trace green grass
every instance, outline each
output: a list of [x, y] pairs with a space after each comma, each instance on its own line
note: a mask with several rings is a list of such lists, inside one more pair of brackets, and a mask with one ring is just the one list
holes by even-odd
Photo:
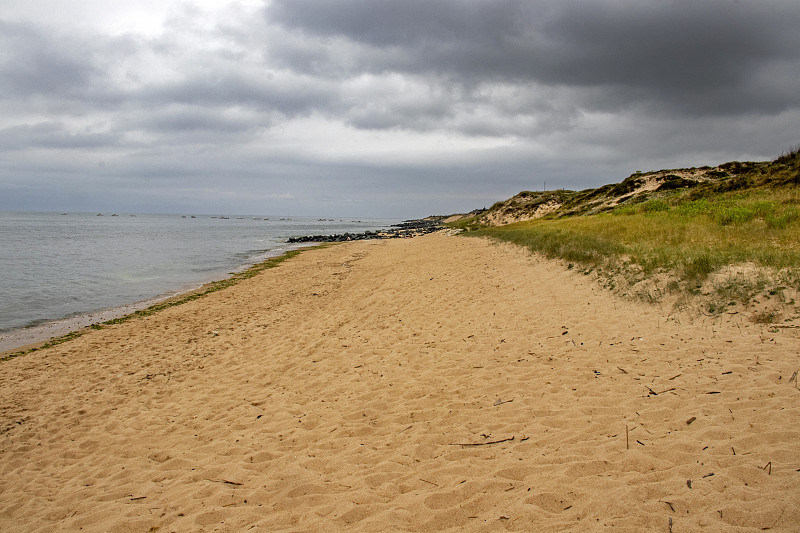
[[446, 224], [449, 228], [458, 229], [465, 231], [474, 231], [481, 228], [482, 226], [478, 221], [479, 216], [473, 216], [471, 217], [463, 218], [454, 222]]
[[234, 273], [228, 278], [209, 283], [198, 290], [171, 298], [130, 314], [84, 328], [50, 340], [39, 346], [25, 350], [15, 352], [0, 358], [0, 362], [8, 360], [28, 353], [58, 345], [83, 335], [91, 329], [102, 329], [106, 326], [124, 323], [133, 319], [149, 316], [162, 310], [196, 300], [214, 292], [230, 287], [243, 280], [251, 278], [265, 270], [273, 268], [307, 250], [327, 247], [333, 244], [326, 243], [318, 245], [289, 251], [279, 256], [273, 257], [256, 264], [241, 272]]
[[[610, 213], [549, 219], [540, 219], [503, 226], [482, 228], [465, 234], [491, 238], [514, 243], [545, 255], [581, 265], [586, 270], [600, 270], [616, 275], [625, 274], [633, 284], [655, 274], [665, 274], [673, 281], [672, 288], [691, 292], [696, 289], [713, 273], [726, 266], [746, 263], [776, 271], [783, 271], [787, 281], [800, 289], [800, 192], [795, 186], [711, 194], [698, 198], [689, 196], [685, 191], [666, 194], [638, 204], [621, 207]], [[753, 297], [744, 289], [739, 300]]]

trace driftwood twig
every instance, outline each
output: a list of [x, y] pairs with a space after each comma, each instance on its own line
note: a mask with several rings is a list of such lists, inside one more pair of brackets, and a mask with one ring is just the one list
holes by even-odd
[[500, 443], [513, 441], [516, 437], [512, 436], [511, 437], [504, 439], [494, 441], [474, 443], [452, 443], [448, 445], [455, 446], [480, 446], [496, 444]]
[[216, 480], [218, 479], [208, 479], [208, 481], [220, 483], [227, 484], [235, 486], [241, 486], [244, 484], [237, 482], [222, 479]]

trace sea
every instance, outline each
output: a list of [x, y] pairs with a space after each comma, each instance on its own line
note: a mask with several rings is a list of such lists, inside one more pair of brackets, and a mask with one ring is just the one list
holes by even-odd
[[127, 314], [174, 295], [194, 289], [208, 282], [223, 279], [254, 264], [303, 245], [285, 244], [290, 237], [364, 232], [387, 228], [401, 220], [379, 219], [252, 216], [102, 213], [0, 212], [0, 352], [60, 335], [81, 327]]

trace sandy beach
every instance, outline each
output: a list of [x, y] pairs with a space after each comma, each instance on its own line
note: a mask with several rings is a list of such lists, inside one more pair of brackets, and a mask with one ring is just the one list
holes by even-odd
[[798, 531], [800, 527], [800, 329], [751, 323], [744, 314], [694, 318], [659, 306], [622, 300], [594, 284], [587, 276], [514, 247], [471, 238], [435, 234], [411, 239], [355, 242], [308, 251], [235, 286], [149, 316], [91, 332], [70, 342], [0, 362], [0, 531], [442, 531]]

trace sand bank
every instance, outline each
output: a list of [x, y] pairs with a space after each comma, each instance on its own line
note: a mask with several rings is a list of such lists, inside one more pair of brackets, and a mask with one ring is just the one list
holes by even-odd
[[357, 529], [363, 531], [552, 531], [617, 529], [621, 531], [797, 531], [800, 523], [800, 397], [795, 371], [800, 369], [798, 330], [751, 324], [737, 316], [691, 320], [648, 305], [620, 301], [579, 274], [506, 245], [437, 234], [408, 240], [356, 242], [308, 252], [231, 288], [157, 314], [89, 333], [73, 341], [0, 363], [0, 531], [309, 531]]

